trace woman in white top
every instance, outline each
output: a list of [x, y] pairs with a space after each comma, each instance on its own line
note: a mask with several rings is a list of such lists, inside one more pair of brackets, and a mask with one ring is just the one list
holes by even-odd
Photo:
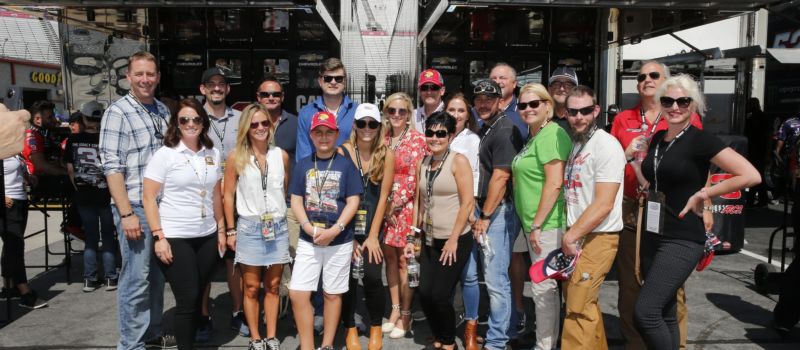
[[143, 190], [143, 204], [146, 217], [154, 237], [154, 251], [161, 269], [173, 292], [176, 303], [174, 322], [175, 336], [179, 349], [192, 349], [195, 332], [201, 320], [199, 307], [201, 294], [207, 284], [218, 261], [220, 252], [224, 252], [225, 236], [221, 197], [221, 155], [207, 135], [209, 120], [204, 108], [193, 97], [180, 101], [177, 113], [173, 114], [164, 138], [164, 146], [154, 153], [144, 173]]
[[[228, 226], [226, 230], [228, 247], [236, 251], [234, 263], [239, 265], [244, 285], [244, 298], [243, 302], [245, 318], [250, 331], [250, 349], [278, 349], [280, 344], [276, 336], [276, 326], [279, 308], [279, 290], [284, 264], [290, 263], [288, 226], [286, 215], [285, 191], [288, 185], [289, 158], [286, 152], [272, 144], [274, 130], [268, 111], [260, 104], [251, 104], [244, 109], [240, 119], [235, 148], [227, 158], [224, 187], [224, 211]], [[266, 333], [266, 339], [261, 339], [258, 325], [259, 307], [258, 294], [262, 281], [265, 289], [264, 302]], [[239, 217], [235, 222], [234, 205]]]

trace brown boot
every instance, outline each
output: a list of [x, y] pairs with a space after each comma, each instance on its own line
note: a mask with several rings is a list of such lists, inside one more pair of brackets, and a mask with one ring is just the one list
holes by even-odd
[[359, 339], [358, 331], [356, 327], [352, 327], [347, 329], [346, 342], [346, 350], [361, 350], [362, 348], [360, 344]]
[[464, 350], [479, 350], [480, 348], [477, 341], [477, 331], [478, 325], [477, 320], [470, 320], [465, 323], [464, 344]]
[[368, 350], [382, 350], [382, 334], [383, 334], [381, 326], [370, 326], [370, 332], [368, 346]]

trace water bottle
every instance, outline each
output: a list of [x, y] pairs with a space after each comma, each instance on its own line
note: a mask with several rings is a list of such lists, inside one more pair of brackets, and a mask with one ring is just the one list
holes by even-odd
[[479, 243], [481, 246], [483, 253], [486, 258], [491, 258], [493, 255], [493, 251], [491, 245], [490, 246], [489, 236], [485, 234], [479, 236]]
[[704, 247], [705, 252], [709, 252], [713, 250], [716, 250], [718, 245], [722, 244], [722, 243], [716, 235], [712, 232], [707, 232], [706, 235], [707, 238]]
[[362, 279], [364, 276], [364, 261], [363, 257], [358, 257], [353, 259], [352, 265], [351, 276], [354, 279]]
[[408, 273], [408, 284], [410, 288], [415, 288], [419, 286], [419, 280], [420, 266], [414, 257], [410, 257], [408, 263], [407, 271]]

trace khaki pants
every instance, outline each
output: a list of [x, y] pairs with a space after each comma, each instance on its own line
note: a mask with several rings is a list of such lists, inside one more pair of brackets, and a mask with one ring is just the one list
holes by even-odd
[[604, 329], [603, 316], [598, 301], [601, 286], [614, 261], [618, 246], [619, 234], [615, 232], [611, 233], [598, 233], [589, 233], [585, 238], [581, 254], [575, 269], [572, 274], [564, 289], [566, 304], [566, 315], [562, 329], [561, 348], [568, 349], [607, 350], [608, 346]]
[[[625, 342], [625, 350], [631, 350], [647, 349], [637, 329], [633, 318], [634, 306], [641, 287], [636, 280], [634, 272], [635, 266], [636, 232], [626, 225], [619, 237], [619, 247], [616, 259], [619, 279], [618, 308], [620, 316], [620, 326]], [[686, 349], [688, 313], [685, 302], [685, 292], [682, 286], [677, 293], [677, 317], [680, 335], [680, 349]], [[637, 203], [626, 198], [623, 204], [623, 218], [629, 218], [633, 216], [634, 223], [638, 208]]]

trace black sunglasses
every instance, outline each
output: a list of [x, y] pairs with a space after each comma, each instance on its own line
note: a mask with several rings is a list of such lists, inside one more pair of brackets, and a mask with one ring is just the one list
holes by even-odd
[[322, 77], [324, 82], [329, 83], [333, 81], [334, 79], [336, 82], [337, 83], [341, 83], [344, 81], [345, 77], [346, 76], [339, 76], [323, 75]]
[[259, 122], [251, 122], [250, 125], [250, 129], [257, 129], [259, 125], [266, 128], [270, 127], [270, 123], [271, 124], [269, 120], [263, 120]]
[[404, 117], [407, 115], [408, 111], [407, 109], [403, 108], [399, 108], [397, 109], [392, 107], [388, 107], [390, 108], [387, 108], [387, 113], [390, 115], [398, 115], [402, 117]]
[[179, 124], [184, 125], [188, 123], [190, 121], [197, 125], [203, 124], [202, 123], [202, 118], [199, 116], [193, 117], [183, 116], [179, 116], [178, 118]]
[[442, 88], [440, 86], [432, 84], [425, 84], [421, 86], [420, 86], [419, 90], [424, 92], [427, 91], [438, 91]]
[[678, 108], [688, 108], [693, 101], [691, 97], [682, 97], [675, 99], [668, 97], [664, 96], [660, 98], [661, 107], [666, 108], [670, 108], [677, 102]]
[[259, 98], [266, 98], [271, 97], [275, 98], [279, 98], [284, 95], [283, 94], [282, 92], [274, 92], [264, 91], [260, 91], [256, 93]]
[[653, 71], [655, 72], [646, 73], [642, 73], [637, 76], [637, 80], [638, 82], [642, 82], [646, 80], [647, 76], [648, 76], [653, 80], [658, 80], [661, 76], [662, 75], [658, 72]]
[[371, 129], [376, 129], [380, 127], [380, 122], [376, 121], [357, 120], [354, 122], [355, 126], [359, 129], [362, 129], [368, 126]]
[[530, 100], [532, 101], [524, 102], [518, 102], [517, 104], [517, 108], [519, 111], [523, 111], [529, 107], [534, 109], [539, 107], [541, 103], [546, 101], [538, 100]]
[[567, 108], [568, 115], [571, 116], [575, 116], [579, 113], [582, 115], [587, 115], [591, 114], [594, 110], [596, 106], [588, 106], [581, 108], [577, 109], [573, 108]]
[[445, 138], [448, 136], [448, 132], [445, 130], [438, 130], [434, 131], [434, 130], [429, 129], [425, 131], [425, 136], [429, 138], [435, 137], [440, 138]]

